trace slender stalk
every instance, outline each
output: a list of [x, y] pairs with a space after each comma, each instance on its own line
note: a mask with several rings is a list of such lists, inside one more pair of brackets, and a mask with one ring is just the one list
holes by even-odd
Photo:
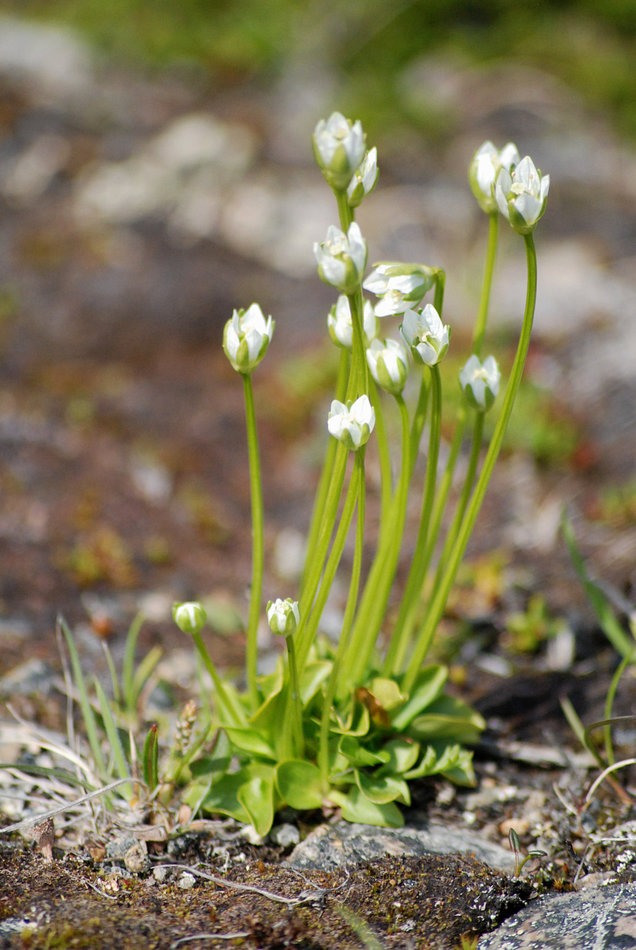
[[425, 421], [428, 402], [428, 393], [429, 391], [427, 374], [422, 374], [417, 403], [411, 426], [410, 447], [410, 464], [411, 472], [413, 470], [419, 449], [420, 443]]
[[408, 410], [402, 396], [398, 394], [395, 398], [400, 411], [402, 427], [402, 464], [398, 486], [392, 502], [387, 522], [388, 529], [382, 533], [364, 588], [354, 625], [344, 665], [346, 672], [346, 686], [360, 682], [372, 654], [386, 609], [399, 558], [404, 528], [411, 470], [410, 465], [410, 434]]
[[499, 214], [497, 210], [489, 214], [489, 233], [485, 265], [478, 313], [473, 334], [473, 353], [481, 358], [485, 334], [497, 248], [498, 238]]
[[[323, 523], [325, 507], [329, 489], [334, 473], [334, 466], [338, 444], [334, 438], [328, 438], [324, 463], [318, 487], [307, 540], [306, 549], [308, 554], [315, 548], [320, 530]], [[335, 399], [341, 402], [344, 398], [349, 372], [350, 355], [347, 349], [343, 348], [341, 350], [335, 393]], [[303, 571], [303, 575], [300, 587], [301, 596], [306, 586], [309, 559], [307, 558]]]
[[[304, 612], [301, 605], [300, 613], [301, 619], [295, 638], [297, 648], [297, 662], [299, 676], [302, 672], [310, 649], [315, 637], [318, 627], [342, 554], [355, 508], [357, 496], [357, 480], [351, 477], [341, 516], [340, 521], [324, 571], [318, 593]], [[342, 445], [343, 451], [348, 451]]]
[[391, 465], [391, 454], [385, 425], [382, 401], [375, 382], [369, 374], [367, 383], [369, 397], [375, 413], [375, 426], [374, 430], [380, 466], [381, 483], [380, 502], [380, 533], [392, 529], [391, 520], [388, 514], [392, 498], [393, 480]]
[[428, 566], [428, 555], [427, 541], [434, 501], [441, 432], [441, 379], [438, 365], [430, 368], [430, 382], [431, 404], [429, 444], [426, 475], [421, 514], [414, 554], [398, 616], [383, 666], [386, 673], [394, 671], [399, 667], [410, 638], [414, 624], [422, 588]]
[[254, 710], [259, 705], [259, 695], [256, 679], [257, 675], [258, 649], [257, 635], [261, 609], [262, 599], [264, 552], [264, 526], [262, 484], [252, 382], [250, 374], [242, 374], [244, 388], [250, 480], [252, 525], [252, 572], [250, 602], [247, 633], [246, 676], [248, 690]]
[[430, 609], [407, 668], [402, 688], [407, 692], [411, 689], [432, 640], [436, 628], [442, 615], [453, 583], [472, 531], [497, 459], [521, 380], [530, 341], [536, 298], [536, 284], [537, 280], [536, 255], [532, 233], [524, 236], [527, 264], [527, 281], [526, 302], [522, 327], [517, 350], [504, 396], [503, 405], [485, 459], [463, 522], [452, 551], [444, 577], [434, 594]]
[[[288, 657], [288, 665], [290, 678], [288, 686], [286, 720], [291, 721], [291, 748], [287, 751], [290, 758], [302, 758], [304, 754], [304, 741], [302, 715], [302, 708], [294, 639], [291, 635], [286, 638]], [[286, 732], [284, 724], [282, 732]]]
[[203, 663], [213, 682], [219, 704], [224, 713], [231, 718], [231, 722], [222, 724], [231, 726], [245, 725], [246, 719], [244, 712], [238, 704], [232, 694], [227, 692], [214, 664], [209, 655], [200, 633], [192, 633], [191, 635], [197, 651]]
[[451, 524], [449, 528], [438, 564], [434, 584], [434, 589], [439, 582], [446, 565], [447, 560], [456, 538], [464, 517], [475, 482], [477, 468], [482, 444], [485, 413], [481, 412], [475, 412], [470, 455], [463, 487]]
[[329, 746], [328, 748], [329, 727], [333, 701], [338, 689], [339, 676], [343, 657], [347, 648], [358, 596], [364, 543], [365, 500], [364, 447], [356, 453], [353, 479], [357, 478], [357, 520], [355, 549], [348, 595], [344, 615], [342, 629], [323, 701], [318, 758], [321, 771], [323, 788], [327, 791], [328, 784]]

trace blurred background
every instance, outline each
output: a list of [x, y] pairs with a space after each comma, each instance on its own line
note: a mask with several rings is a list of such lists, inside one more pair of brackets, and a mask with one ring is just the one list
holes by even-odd
[[[515, 424], [474, 544], [474, 556], [484, 558], [482, 593], [464, 612], [489, 616], [501, 609], [506, 569], [522, 564], [515, 582], [521, 605], [538, 590], [552, 613], [583, 609], [559, 532], [560, 511], [568, 500], [583, 547], [622, 598], [633, 592], [636, 507], [634, 452], [636, 389], [636, 4], [631, 0], [539, 2], [444, 0], [418, 2], [262, 0], [57, 0], [2, 2], [0, 9], [0, 634], [7, 646], [1, 665], [10, 667], [26, 648], [46, 656], [57, 611], [114, 631], [140, 607], [162, 632], [171, 600], [210, 595], [218, 637], [237, 628], [249, 572], [249, 507], [240, 383], [219, 353], [222, 326], [234, 308], [256, 301], [278, 321], [273, 346], [257, 377], [269, 524], [267, 598], [292, 585], [298, 538], [304, 528], [335, 362], [323, 331], [332, 293], [315, 275], [312, 245], [336, 219], [334, 201], [313, 163], [310, 135], [317, 120], [336, 109], [363, 121], [369, 144], [379, 146], [380, 181], [358, 215], [372, 258], [416, 260], [447, 268], [446, 318], [453, 326], [457, 369], [463, 361], [480, 285], [487, 225], [468, 188], [465, 173], [474, 150], [488, 137], [500, 147], [511, 139], [552, 179], [548, 210], [537, 231], [540, 281], [535, 338]], [[521, 239], [502, 227], [490, 343], [506, 366], [524, 303], [525, 267]], [[229, 662], [234, 654], [229, 640], [219, 640]], [[317, 388], [325, 397], [318, 408], [310, 397]]]

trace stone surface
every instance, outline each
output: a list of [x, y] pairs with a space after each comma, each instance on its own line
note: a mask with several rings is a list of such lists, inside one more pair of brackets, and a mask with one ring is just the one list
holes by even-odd
[[294, 867], [306, 869], [310, 868], [333, 869], [388, 855], [419, 856], [431, 853], [473, 855], [479, 860], [501, 871], [511, 872], [514, 868], [514, 858], [511, 853], [498, 845], [464, 830], [450, 828], [443, 824], [435, 822], [424, 822], [399, 829], [374, 828], [359, 824], [340, 821], [333, 824], [321, 826], [311, 833], [294, 850], [287, 860]]
[[543, 898], [531, 904], [506, 921], [496, 932], [480, 939], [478, 943], [479, 950], [583, 950], [625, 950], [636, 947], [636, 883], [585, 890], [580, 893], [566, 894]]

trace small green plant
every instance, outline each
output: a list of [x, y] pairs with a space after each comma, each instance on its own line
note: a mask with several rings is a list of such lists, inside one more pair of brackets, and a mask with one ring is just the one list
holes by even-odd
[[[336, 113], [315, 127], [314, 145], [317, 162], [335, 197], [340, 220], [314, 248], [320, 277], [340, 293], [328, 317], [329, 335], [340, 351], [339, 371], [326, 426], [330, 437], [309, 530], [302, 581], [295, 597], [277, 598], [266, 605], [270, 628], [286, 645], [274, 673], [259, 676], [257, 632], [263, 609], [264, 514], [252, 373], [268, 351], [275, 325], [257, 304], [235, 311], [225, 327], [222, 348], [243, 382], [252, 506], [253, 554], [244, 690], [220, 676], [200, 636], [207, 617], [197, 602], [174, 605], [176, 625], [190, 636], [213, 685], [219, 737], [213, 753], [193, 760], [185, 801], [197, 810], [229, 815], [266, 834], [279, 808], [339, 807], [345, 819], [395, 827], [404, 822], [398, 805], [410, 803], [409, 782], [437, 773], [463, 785], [474, 782], [470, 750], [485, 724], [477, 713], [446, 691], [448, 669], [425, 662], [468, 542], [501, 446], [521, 379], [529, 343], [536, 296], [536, 260], [532, 233], [545, 208], [549, 182], [511, 143], [499, 152], [489, 141], [476, 152], [469, 174], [472, 189], [490, 224], [483, 285], [470, 354], [459, 375], [462, 398], [445, 469], [438, 474], [442, 423], [442, 362], [450, 343], [450, 328], [442, 320], [446, 274], [439, 267], [384, 261], [367, 273], [367, 244], [355, 219], [355, 210], [377, 183], [377, 149], [367, 150], [361, 125]], [[524, 238], [528, 274], [526, 304], [517, 350], [487, 450], [482, 458], [484, 419], [497, 400], [501, 375], [495, 357], [483, 354], [500, 215]], [[425, 431], [428, 440], [418, 533], [396, 620], [389, 629], [386, 616], [402, 548], [409, 492], [417, 489], [413, 471]], [[354, 535], [354, 551], [340, 637], [334, 645], [321, 636], [321, 617], [351, 531]], [[368, 570], [365, 540], [365, 452], [373, 440], [381, 474], [380, 527]], [[442, 528], [464, 436], [470, 436], [469, 460], [454, 512], [444, 537]], [[400, 458], [395, 475], [385, 402], [393, 398], [399, 423]], [[398, 317], [400, 335], [385, 339], [378, 329]], [[377, 297], [375, 307], [362, 291]]]
[[[257, 304], [235, 311], [224, 329], [223, 350], [243, 381], [251, 496], [253, 550], [244, 688], [220, 675], [203, 642], [206, 611], [196, 602], [174, 604], [173, 617], [180, 630], [189, 636], [213, 686], [204, 723], [197, 729], [195, 708], [185, 709], [169, 756], [160, 758], [157, 724], [149, 724], [140, 750], [133, 736], [142, 729], [138, 711], [158, 658], [152, 651], [135, 670], [134, 656], [139, 626], [136, 622], [129, 633], [121, 678], [107, 650], [112, 700], [97, 679], [86, 682], [72, 634], [62, 621], [61, 630], [70, 657], [69, 692], [79, 703], [94, 764], [94, 780], [134, 801], [143, 782], [146, 799], [168, 804], [178, 786], [193, 812], [226, 814], [267, 834], [279, 809], [339, 809], [346, 820], [396, 827], [404, 823], [399, 804], [410, 804], [410, 781], [437, 774], [463, 785], [474, 783], [471, 746], [485, 727], [481, 716], [446, 690], [449, 672], [443, 663], [425, 663], [448, 600], [498, 456], [520, 384], [530, 339], [536, 294], [536, 258], [532, 233], [545, 208], [549, 181], [509, 143], [500, 152], [488, 141], [475, 154], [468, 173], [472, 189], [489, 222], [487, 253], [471, 351], [458, 376], [462, 396], [444, 469], [440, 469], [443, 379], [441, 369], [452, 331], [442, 320], [446, 274], [439, 267], [384, 261], [367, 273], [367, 244], [355, 219], [355, 210], [377, 183], [377, 150], [367, 150], [361, 126], [336, 113], [316, 126], [313, 139], [317, 161], [335, 196], [340, 221], [314, 249], [320, 277], [340, 293], [327, 319], [329, 335], [340, 351], [334, 397], [326, 422], [329, 438], [307, 539], [304, 569], [296, 596], [272, 599], [266, 605], [267, 622], [286, 644], [274, 672], [259, 675], [257, 632], [263, 614], [264, 511], [252, 373], [268, 351], [275, 325]], [[526, 302], [517, 348], [487, 449], [483, 451], [484, 417], [497, 401], [501, 375], [495, 356], [483, 354], [501, 215], [524, 240], [527, 266]], [[340, 637], [335, 645], [321, 635], [321, 618], [351, 532], [354, 542]], [[397, 615], [389, 624], [388, 607], [402, 551], [409, 492], [421, 492], [419, 524]], [[373, 552], [365, 545], [366, 496], [365, 453], [373, 441], [381, 475], [379, 498], [380, 524]], [[470, 444], [462, 483], [454, 489], [457, 464], [465, 438]], [[399, 419], [399, 459], [395, 473], [389, 419]], [[426, 432], [426, 472], [420, 486], [414, 473]], [[386, 339], [378, 330], [398, 318], [400, 334]], [[457, 497], [451, 518], [443, 518], [452, 497]], [[396, 404], [393, 416], [385, 412], [387, 398]], [[363, 290], [377, 298], [375, 307]]]
[[[627, 669], [636, 665], [636, 612], [631, 608], [628, 614], [628, 621], [631, 637], [626, 631], [602, 586], [591, 577], [577, 543], [571, 522], [564, 511], [562, 519], [562, 531], [573, 563], [603, 632], [621, 658], [611, 680], [605, 699], [604, 718], [585, 727], [569, 699], [562, 699], [561, 706], [571, 728], [581, 743], [593, 756], [602, 770], [586, 795], [585, 805], [589, 804], [599, 784], [606, 779], [622, 802], [632, 804], [631, 797], [612, 775], [619, 769], [636, 763], [632, 758], [617, 763], [610, 728], [618, 722], [633, 721], [633, 716], [613, 717], [613, 706], [620, 682]], [[602, 728], [604, 756], [592, 740], [593, 732]]]

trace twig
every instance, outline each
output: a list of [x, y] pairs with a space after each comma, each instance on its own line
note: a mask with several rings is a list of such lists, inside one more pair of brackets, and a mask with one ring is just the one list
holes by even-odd
[[0, 833], [6, 833], [21, 830], [44, 821], [57, 815], [70, 810], [86, 802], [102, 796], [118, 786], [131, 781], [130, 777], [126, 777], [115, 781], [108, 785], [80, 797], [80, 798], [51, 810], [45, 813], [29, 817], [17, 823], [4, 827], [0, 828]]
[[315, 888], [315, 892], [311, 894], [304, 893], [296, 898], [285, 897], [255, 886], [240, 883], [216, 876], [200, 870], [195, 866], [175, 864], [162, 864], [156, 866], [171, 869], [178, 868], [222, 887], [257, 894], [275, 902], [279, 902], [291, 907], [310, 902], [324, 893], [324, 888]]
[[215, 933], [204, 933], [191, 935], [180, 938], [172, 943], [170, 946], [170, 950], [172, 950], [185, 942], [197, 940], [209, 940], [213, 939], [220, 940], [233, 940], [233, 939], [249, 937], [251, 932], [236, 932], [234, 933], [225, 934]]

